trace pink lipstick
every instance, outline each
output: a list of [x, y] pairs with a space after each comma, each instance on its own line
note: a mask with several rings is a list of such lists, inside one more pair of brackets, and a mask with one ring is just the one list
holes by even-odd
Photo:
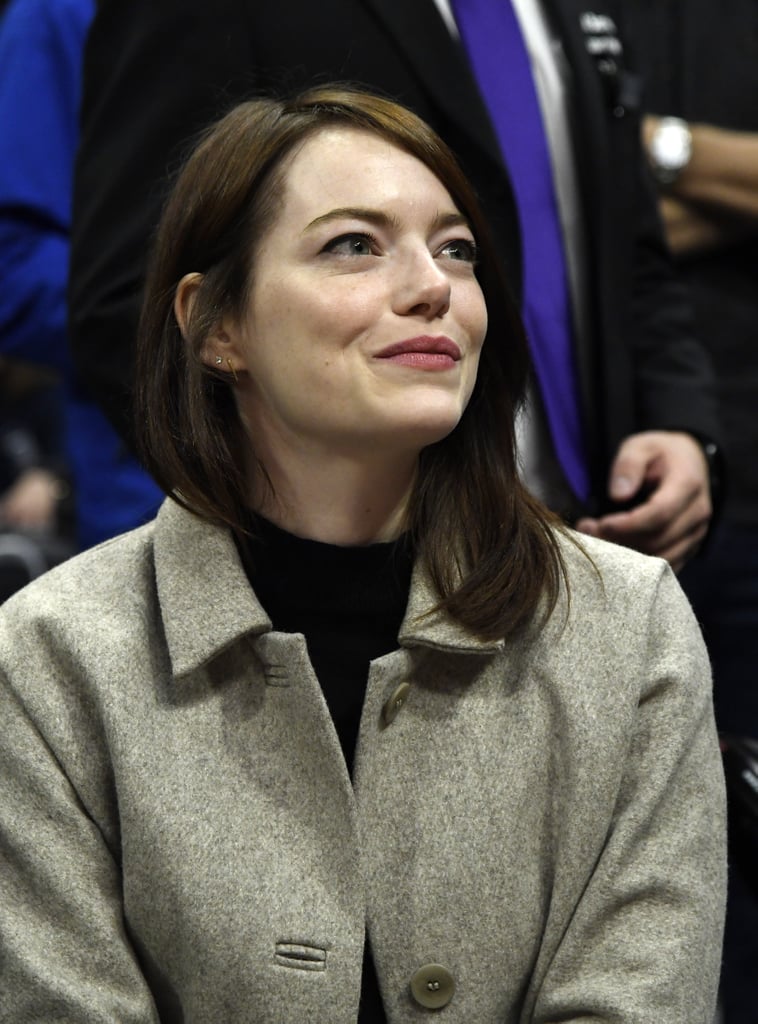
[[460, 347], [447, 336], [418, 336], [391, 345], [377, 353], [376, 358], [387, 360], [396, 364], [427, 370], [444, 370], [453, 367], [461, 358]]

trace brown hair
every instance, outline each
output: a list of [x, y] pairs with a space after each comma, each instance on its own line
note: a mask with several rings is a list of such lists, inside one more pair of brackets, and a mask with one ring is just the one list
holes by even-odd
[[[237, 106], [205, 134], [182, 170], [163, 213], [148, 278], [139, 335], [137, 363], [137, 430], [145, 465], [169, 495], [205, 519], [226, 524], [241, 535], [250, 521], [242, 446], [251, 443], [243, 435], [228, 374], [207, 367], [199, 357], [203, 343], [223, 314], [242, 315], [255, 265], [256, 244], [278, 211], [286, 158], [315, 132], [335, 125], [371, 131], [415, 156], [435, 174], [472, 227], [480, 257], [476, 272], [487, 304], [489, 324], [472, 398], [453, 433], [421, 452], [416, 485], [409, 506], [409, 526], [418, 550], [422, 551], [441, 597], [440, 606], [485, 639], [508, 636], [532, 618], [544, 597], [546, 613], [554, 608], [564, 567], [554, 529], [559, 521], [526, 492], [517, 473], [514, 421], [523, 397], [529, 365], [525, 332], [510, 296], [481, 209], [452, 152], [431, 128], [405, 108], [384, 98], [336, 85], [312, 89], [289, 101], [258, 99]], [[193, 271], [203, 275], [184, 341], [172, 309], [175, 292], [181, 277]]]

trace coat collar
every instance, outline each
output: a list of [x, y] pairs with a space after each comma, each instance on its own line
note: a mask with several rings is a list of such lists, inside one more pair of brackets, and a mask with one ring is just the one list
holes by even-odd
[[489, 654], [502, 650], [505, 645], [504, 640], [482, 641], [444, 611], [433, 610], [439, 599], [423, 562], [417, 560], [413, 574], [407, 609], [399, 634], [400, 646], [423, 646], [453, 652], [481, 654]]
[[[250, 586], [231, 534], [227, 529], [206, 522], [169, 499], [162, 506], [156, 519], [154, 541], [154, 564], [161, 617], [174, 677], [182, 677], [204, 665], [223, 650], [244, 638], [258, 636], [271, 630], [272, 623]], [[414, 569], [408, 606], [399, 636], [401, 646], [424, 646], [460, 653], [490, 653], [503, 649], [503, 641], [483, 642], [443, 612], [430, 612], [438, 599], [423, 565], [417, 563]]]
[[260, 635], [272, 628], [271, 622], [250, 587], [230, 532], [224, 528], [212, 525], [167, 498], [159, 511], [155, 524], [154, 559], [158, 597], [165, 636], [174, 675], [181, 677], [206, 663], [222, 650], [244, 637]]

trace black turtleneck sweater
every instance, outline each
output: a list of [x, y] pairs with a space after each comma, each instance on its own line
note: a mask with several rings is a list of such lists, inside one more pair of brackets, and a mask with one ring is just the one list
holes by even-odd
[[[323, 690], [351, 775], [370, 661], [396, 649], [398, 633], [407, 604], [413, 559], [409, 538], [361, 547], [341, 547], [296, 537], [258, 516], [252, 528], [256, 538], [248, 543], [243, 558], [251, 585], [277, 631], [304, 634], [311, 662]], [[359, 1024], [382, 1024], [386, 1022], [368, 941], [365, 952]]]

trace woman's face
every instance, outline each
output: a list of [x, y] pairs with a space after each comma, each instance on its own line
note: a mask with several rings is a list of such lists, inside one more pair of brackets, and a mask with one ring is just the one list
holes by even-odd
[[229, 325], [206, 346], [205, 358], [212, 365], [220, 355], [225, 370], [230, 360], [238, 375], [237, 394], [240, 411], [257, 452], [278, 456], [294, 446], [301, 455], [338, 454], [356, 457], [418, 451], [448, 434], [457, 424], [474, 388], [479, 356], [488, 323], [483, 296], [474, 273], [473, 234], [440, 181], [419, 160], [376, 135], [356, 129], [336, 127], [313, 136], [296, 152], [285, 171], [282, 204], [275, 220], [256, 246], [249, 302], [240, 321]]

